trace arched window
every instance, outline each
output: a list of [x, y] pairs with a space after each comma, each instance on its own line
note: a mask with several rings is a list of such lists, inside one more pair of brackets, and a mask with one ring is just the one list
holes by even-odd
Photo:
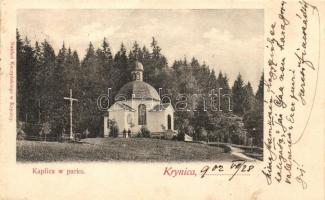
[[138, 124], [141, 125], [146, 125], [146, 106], [144, 104], [140, 104], [138, 107]]
[[167, 118], [167, 125], [169, 131], [171, 128], [171, 115], [168, 115]]

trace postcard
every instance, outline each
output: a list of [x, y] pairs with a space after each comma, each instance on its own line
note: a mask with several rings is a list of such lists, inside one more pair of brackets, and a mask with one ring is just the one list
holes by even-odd
[[280, 1], [160, 1], [74, 1], [38, 1], [34, 0], [20, 1], [1, 0], [0, 121], [0, 199], [182, 199], [250, 199], [296, 199], [324, 200], [325, 128], [325, 56], [325, 30], [324, 26], [325, 2], [304, 0]]

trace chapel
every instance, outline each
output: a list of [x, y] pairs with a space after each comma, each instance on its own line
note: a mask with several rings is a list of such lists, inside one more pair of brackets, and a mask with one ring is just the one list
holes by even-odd
[[[143, 81], [144, 66], [139, 61], [135, 61], [133, 70], [131, 73], [132, 81], [127, 83], [120, 89], [115, 98], [115, 102], [108, 110], [108, 116], [104, 118], [104, 136], [108, 137], [110, 133], [110, 121], [115, 121], [119, 131], [119, 137], [135, 137], [139, 134], [141, 127], [145, 127], [150, 133], [150, 137], [169, 137], [176, 134], [174, 127], [174, 109], [170, 103], [162, 103], [160, 96], [154, 87]], [[125, 131], [129, 133], [125, 135]]]

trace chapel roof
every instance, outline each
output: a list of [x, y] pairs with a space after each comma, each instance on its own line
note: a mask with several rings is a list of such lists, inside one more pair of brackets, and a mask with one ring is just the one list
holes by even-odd
[[136, 110], [134, 109], [130, 106], [126, 104], [118, 102], [116, 103], [126, 110], [134, 112]]
[[[121, 102], [116, 102], [115, 105], [117, 105], [124, 110], [132, 112], [135, 112], [135, 109], [134, 109], [130, 106]], [[107, 110], [109, 111], [114, 111], [112, 109], [113, 105], [112, 107]]]
[[[160, 97], [158, 93], [154, 87], [149, 84], [145, 82], [136, 80], [137, 81], [133, 81], [129, 82], [126, 84], [121, 88], [116, 96], [118, 100], [124, 100], [136, 99], [151, 100], [155, 100], [160, 101]], [[132, 99], [132, 94], [134, 94], [134, 96]]]
[[169, 103], [163, 103], [165, 104], [160, 105], [162, 104], [158, 104], [154, 106], [151, 110], [148, 111], [151, 112], [157, 112], [166, 110], [171, 104]]

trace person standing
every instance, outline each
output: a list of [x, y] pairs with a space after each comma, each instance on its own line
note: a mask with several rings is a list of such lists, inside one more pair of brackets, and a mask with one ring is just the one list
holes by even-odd
[[128, 130], [127, 134], [128, 132], [128, 137], [131, 138], [131, 130], [129, 128]]
[[123, 138], [126, 138], [126, 130], [124, 128], [123, 133]]

